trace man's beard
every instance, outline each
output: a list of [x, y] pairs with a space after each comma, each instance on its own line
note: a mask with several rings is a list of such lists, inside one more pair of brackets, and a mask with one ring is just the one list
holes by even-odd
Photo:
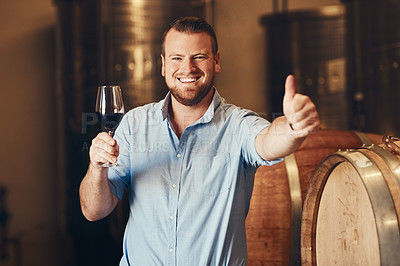
[[209, 83], [201, 85], [198, 90], [194, 96], [190, 98], [186, 98], [184, 95], [184, 91], [180, 91], [176, 86], [172, 87], [169, 87], [169, 90], [174, 98], [180, 103], [186, 106], [193, 106], [201, 102], [210, 91], [213, 87], [213, 83], [214, 79], [212, 79]]

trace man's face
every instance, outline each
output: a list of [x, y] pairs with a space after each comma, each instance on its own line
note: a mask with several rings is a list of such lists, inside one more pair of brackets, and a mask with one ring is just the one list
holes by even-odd
[[190, 34], [177, 31], [173, 29], [167, 33], [164, 44], [165, 54], [162, 58], [162, 74], [169, 89], [179, 103], [189, 106], [197, 105], [207, 94], [213, 86], [214, 74], [219, 73], [220, 69], [219, 51], [214, 57], [212, 51], [211, 37], [206, 33], [194, 33]]

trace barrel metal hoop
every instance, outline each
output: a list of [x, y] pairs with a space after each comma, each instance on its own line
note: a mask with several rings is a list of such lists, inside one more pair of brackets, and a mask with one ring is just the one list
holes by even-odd
[[359, 138], [361, 141], [363, 145], [371, 145], [373, 144], [369, 137], [364, 133], [359, 131], [353, 131]]
[[301, 224], [302, 216], [302, 200], [300, 178], [299, 172], [296, 160], [294, 153], [290, 154], [284, 158], [289, 186], [290, 193], [291, 211], [291, 236], [290, 259], [290, 265], [300, 265], [301, 258], [300, 247]]
[[369, 149], [377, 154], [386, 162], [393, 174], [397, 182], [397, 184], [400, 188], [400, 161], [390, 152], [384, 148], [382, 147], [373, 145], [367, 148]]

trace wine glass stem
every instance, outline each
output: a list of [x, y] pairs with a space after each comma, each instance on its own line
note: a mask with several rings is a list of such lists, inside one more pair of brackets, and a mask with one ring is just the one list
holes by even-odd
[[[111, 130], [107, 131], [108, 135], [112, 137], [113, 137], [113, 133], [115, 133]], [[116, 163], [111, 163], [111, 165], [115, 166], [119, 166], [118, 162], [114, 162]]]

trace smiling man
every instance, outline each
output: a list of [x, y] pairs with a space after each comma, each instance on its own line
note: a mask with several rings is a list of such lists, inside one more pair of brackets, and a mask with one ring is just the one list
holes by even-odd
[[166, 83], [173, 97], [181, 104], [189, 106], [194, 106], [199, 103], [208, 95], [208, 98], [211, 99], [213, 94], [212, 89], [214, 81], [214, 75], [220, 72], [219, 52], [212, 49], [212, 38], [208, 33], [204, 32], [193, 34], [183, 34], [177, 30], [173, 29], [167, 33], [163, 40], [162, 61], [162, 74], [165, 78]]
[[[283, 101], [284, 116], [277, 118], [272, 124], [251, 111], [226, 103], [214, 86], [214, 76], [221, 71], [220, 58], [216, 36], [211, 26], [202, 19], [189, 17], [176, 19], [163, 34], [162, 61], [162, 74], [170, 91], [162, 101], [136, 108], [127, 113], [116, 132], [115, 139], [102, 132], [93, 141], [90, 150], [90, 166], [80, 186], [80, 198], [83, 213], [88, 220], [102, 219], [112, 211], [127, 189], [129, 189], [130, 213], [124, 236], [123, 254], [120, 265], [247, 265], [247, 253], [245, 229], [245, 219], [248, 213], [256, 169], [262, 165], [272, 165], [297, 149], [307, 135], [315, 131], [319, 125], [318, 113], [308, 97], [295, 92], [294, 76], [288, 76], [285, 86], [285, 95]], [[99, 166], [105, 162], [117, 162], [117, 156], [120, 166], [107, 169]]]

